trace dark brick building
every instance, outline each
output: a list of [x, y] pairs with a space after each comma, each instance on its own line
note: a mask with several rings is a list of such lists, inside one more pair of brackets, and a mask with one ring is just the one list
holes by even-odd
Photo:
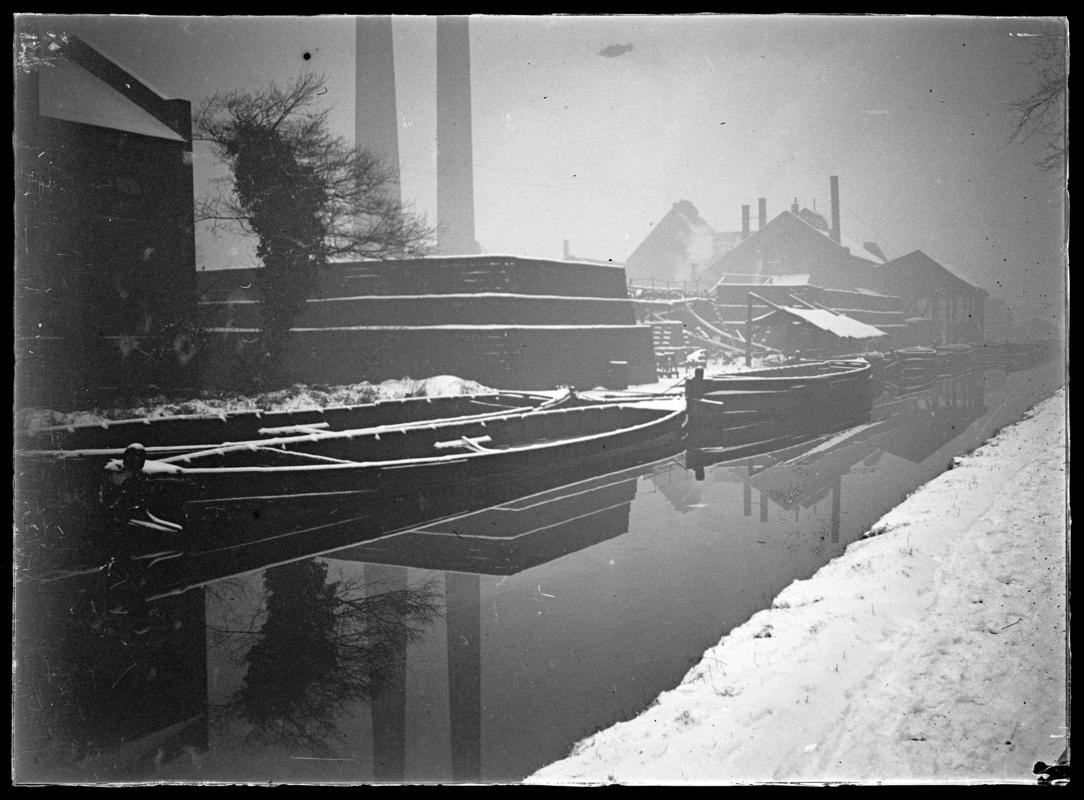
[[107, 401], [118, 394], [191, 381], [193, 343], [182, 327], [195, 318], [192, 143], [190, 102], [166, 99], [77, 37], [39, 28], [30, 18], [17, 30], [16, 107], [16, 253], [15, 276], [17, 404], [77, 405]]

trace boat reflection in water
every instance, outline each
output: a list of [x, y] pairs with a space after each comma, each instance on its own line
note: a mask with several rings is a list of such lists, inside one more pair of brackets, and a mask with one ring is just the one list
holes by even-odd
[[[321, 560], [344, 574], [360, 575], [372, 587], [408, 589], [411, 577], [424, 576], [444, 612], [444, 626], [434, 626], [398, 659], [388, 661], [365, 709], [359, 709], [351, 724], [368, 746], [360, 748], [354, 766], [366, 780], [508, 780], [494, 729], [501, 726], [502, 694], [510, 694], [526, 709], [539, 702], [530, 683], [546, 673], [581, 702], [593, 680], [576, 672], [591, 671], [591, 658], [577, 668], [558, 655], [564, 640], [549, 640], [551, 628], [527, 622], [530, 614], [546, 615], [546, 602], [557, 602], [564, 588], [558, 563], [595, 562], [585, 554], [621, 552], [620, 538], [629, 535], [639, 505], [657, 506], [659, 497], [668, 513], [692, 517], [705, 507], [721, 512], [717, 500], [735, 484], [740, 486], [743, 516], [767, 532], [779, 528], [781, 510], [801, 525], [785, 525], [781, 544], [788, 555], [824, 561], [842, 550], [843, 475], [877, 460], [879, 424], [902, 413], [900, 403], [908, 403], [915, 421], [941, 416], [952, 421], [923, 427], [918, 436], [932, 453], [981, 410], [981, 379], [968, 378], [875, 410], [884, 417], [853, 429], [771, 452], [703, 465], [703, 478], [684, 468], [680, 458], [668, 458], [511, 501], [466, 516], [421, 527], [323, 555]], [[621, 631], [632, 621], [618, 608], [599, 610], [585, 601], [576, 615], [588, 627], [595, 616], [622, 618]], [[529, 600], [518, 593], [505, 597], [501, 589], [506, 578], [525, 583], [527, 574], [539, 576]], [[607, 585], [609, 574], [577, 566], [578, 582]], [[646, 657], [638, 646], [627, 652], [630, 663]], [[613, 638], [602, 625], [594, 633], [601, 641]], [[550, 703], [566, 707], [569, 701], [550, 696]], [[510, 709], [516, 725], [528, 724], [515, 716], [520, 709]], [[624, 587], [614, 583], [614, 597], [622, 596]], [[630, 542], [623, 549], [655, 545]], [[547, 718], [532, 722], [545, 729]], [[521, 684], [514, 676], [532, 676]], [[595, 590], [579, 588], [586, 597]], [[527, 635], [526, 649], [517, 647]]]
[[[881, 395], [867, 421], [847, 430], [735, 459], [732, 452], [693, 447], [683, 457], [670, 451], [601, 475], [569, 475], [566, 486], [517, 484], [518, 495], [498, 494], [485, 507], [392, 532], [370, 519], [343, 526], [324, 551], [257, 550], [223, 563], [207, 561], [186, 575], [205, 584], [187, 592], [181, 571], [168, 578], [151, 569], [151, 597], [169, 590], [180, 594], [144, 604], [168, 621], [155, 648], [137, 649], [130, 664], [108, 654], [121, 648], [100, 648], [101, 664], [86, 631], [68, 666], [100, 677], [49, 684], [48, 671], [74, 623], [94, 631], [89, 604], [55, 600], [50, 587], [41, 588], [41, 630], [22, 630], [17, 645], [21, 665], [36, 664], [41, 680], [21, 679], [17, 713], [42, 719], [40, 741], [51, 734], [65, 744], [77, 737], [75, 725], [62, 729], [34, 704], [66, 694], [72, 718], [104, 719], [108, 709], [115, 735], [81, 751], [82, 759], [39, 748], [38, 774], [58, 775], [69, 762], [100, 779], [326, 782], [518, 780], [566, 753], [577, 740], [646, 708], [659, 693], [678, 684], [707, 648], [762, 608], [788, 583], [811, 575], [906, 495], [944, 469], [953, 456], [984, 441], [995, 428], [1018, 417], [1045, 389], [1034, 375], [1005, 376], [985, 385], [982, 373], [967, 373], [911, 395]], [[184, 676], [147, 701], [127, 704], [102, 687], [155, 673]], [[178, 629], [173, 610], [187, 609]]]
[[[743, 514], [751, 515], [752, 491], [759, 493], [761, 520], [766, 520], [769, 500], [786, 511], [813, 507], [830, 495], [831, 505], [829, 541], [839, 543], [842, 477], [875, 467], [887, 453], [915, 465], [924, 463], [948, 442], [961, 434], [985, 412], [982, 373], [974, 370], [938, 382], [928, 389], [901, 394], [893, 387], [882, 387], [868, 422], [834, 434], [768, 440], [762, 446], [762, 452], [750, 452], [750, 448], [725, 448], [697, 447], [698, 441], [690, 439], [685, 464], [701, 481], [709, 464], [724, 465], [744, 484]], [[885, 499], [875, 486], [867, 508], [890, 508], [903, 498], [891, 491]]]
[[[242, 742], [244, 747], [298, 754], [282, 779], [298, 778], [309, 759], [325, 768], [317, 779], [395, 780], [405, 778], [404, 743], [407, 644], [432, 632], [432, 622], [442, 615], [447, 620], [451, 777], [464, 780], [480, 776], [479, 575], [510, 575], [625, 533], [642, 463], [555, 489], [550, 475], [532, 484], [521, 476], [469, 499], [484, 510], [394, 534], [364, 519], [355, 526], [337, 526], [334, 542], [368, 542], [318, 558], [283, 559], [290, 550], [250, 548], [212, 565], [204, 559], [167, 559], [152, 566], [129, 562], [33, 583], [19, 591], [26, 618], [49, 620], [50, 625], [20, 629], [19, 706], [15, 717], [21, 741], [35, 744], [16, 767], [24, 776], [77, 781], [144, 780], [197, 771], [210, 742]], [[371, 723], [371, 760], [343, 762], [333, 776], [326, 773], [330, 755], [359, 721], [342, 719], [343, 707], [366, 706]], [[434, 580], [407, 583], [407, 566], [444, 572], [438, 595]], [[641, 453], [642, 459], [675, 452], [678, 442]], [[223, 577], [230, 569], [238, 573], [286, 560], [259, 573]], [[492, 506], [517, 491], [517, 500]], [[262, 773], [236, 777], [266, 780]], [[334, 540], [307, 538], [307, 545]], [[44, 741], [66, 742], [60, 750]]]
[[[366, 544], [329, 554], [328, 558], [342, 562], [363, 562], [366, 576], [371, 573], [406, 584], [407, 567], [443, 572], [446, 639], [449, 767], [451, 780], [466, 781], [482, 779], [482, 683], [481, 576], [510, 576], [628, 533], [630, 509], [644, 465], [535, 494], [452, 521], [439, 523]], [[372, 708], [374, 775], [377, 779], [405, 779], [405, 741], [402, 726], [405, 691]], [[389, 695], [394, 687], [405, 686], [405, 661], [394, 681], [385, 685]]]
[[[782, 449], [687, 469], [680, 455], [513, 501], [452, 521], [431, 525], [324, 555], [327, 562], [406, 583], [410, 576], [434, 579], [445, 608], [444, 623], [415, 645], [369, 710], [371, 773], [376, 780], [513, 780], [559, 756], [596, 725], [612, 724], [650, 701], [650, 695], [677, 682], [697, 654], [765, 604], [778, 589], [836, 555], [864, 528], [855, 499], [874, 495], [873, 505], [891, 506], [893, 494], [913, 490], [914, 475], [886, 483], [880, 494], [863, 488], [846, 500], [844, 477], [864, 468], [873, 471], [881, 449], [878, 425], [910, 408], [912, 423], [930, 416], [944, 422], [923, 425], [916, 435], [931, 454], [982, 412], [981, 376], [965, 377], [875, 410], [875, 419], [858, 427]], [[712, 621], [702, 638], [687, 629], [704, 599], [706, 593]]]

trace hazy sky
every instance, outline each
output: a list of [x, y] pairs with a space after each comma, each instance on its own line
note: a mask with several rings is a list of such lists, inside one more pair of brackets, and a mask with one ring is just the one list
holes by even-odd
[[[1009, 103], [1028, 94], [1035, 78], [1027, 59], [1030, 33], [1059, 33], [1063, 24], [1055, 18], [827, 17], [759, 16], [474, 17], [471, 26], [476, 237], [486, 251], [559, 258], [565, 238], [579, 257], [623, 261], [675, 201], [689, 199], [716, 230], [740, 230], [740, 206], [766, 196], [770, 218], [794, 201], [827, 210], [829, 175], [841, 177], [841, 227], [846, 238], [877, 241], [891, 258], [920, 248], [967, 279], [1004, 296], [1024, 318], [1063, 305], [1064, 187], [1059, 176], [1034, 167], [1038, 144], [1008, 145], [1015, 117]], [[350, 17], [268, 18], [74, 17], [67, 26], [160, 92], [197, 102], [220, 89], [258, 89], [271, 81], [286, 83], [304, 70], [324, 73], [335, 132], [354, 137], [354, 20]], [[403, 198], [435, 223], [435, 17], [393, 18]], [[251, 256], [199, 236], [200, 269], [242, 264]], [[210, 154], [197, 148], [197, 193], [216, 169]]]

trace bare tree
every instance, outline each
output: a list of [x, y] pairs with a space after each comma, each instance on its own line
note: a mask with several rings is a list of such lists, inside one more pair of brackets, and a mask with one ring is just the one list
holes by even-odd
[[1067, 93], [1068, 66], [1065, 35], [1060, 34], [1033, 34], [1030, 38], [1032, 50], [1026, 62], [1034, 71], [1036, 78], [1035, 88], [1028, 96], [1010, 104], [1018, 116], [1010, 141], [1022, 142], [1037, 138], [1043, 141], [1042, 154], [1034, 163], [1042, 169], [1049, 171], [1062, 170], [1068, 142]]
[[284, 88], [273, 85], [258, 94], [238, 91], [216, 94], [200, 105], [194, 121], [194, 139], [209, 142], [230, 168], [230, 177], [219, 181], [211, 194], [200, 200], [195, 219], [253, 234], [257, 240], [256, 252], [262, 264], [256, 279], [262, 298], [262, 328], [257, 347], [258, 360], [253, 377], [260, 386], [277, 366], [284, 339], [296, 315], [311, 294], [318, 267], [340, 257], [390, 258], [424, 254], [432, 232], [422, 219], [407, 211], [391, 192], [392, 172], [375, 156], [330, 133], [327, 122], [329, 111], [313, 109], [324, 85], [323, 76], [306, 73]]

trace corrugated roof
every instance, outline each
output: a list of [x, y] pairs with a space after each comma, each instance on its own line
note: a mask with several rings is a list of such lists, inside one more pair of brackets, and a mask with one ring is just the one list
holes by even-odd
[[797, 317], [808, 323], [842, 338], [866, 339], [887, 336], [885, 332], [875, 327], [846, 316], [823, 309], [800, 308], [788, 306], [779, 306], [780, 310]]

